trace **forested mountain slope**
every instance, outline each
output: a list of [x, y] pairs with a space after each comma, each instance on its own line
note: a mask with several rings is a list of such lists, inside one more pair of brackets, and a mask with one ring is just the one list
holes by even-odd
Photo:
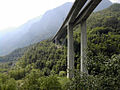
[[[25, 53], [18, 61], [15, 66], [10, 69], [7, 73], [1, 74], [0, 79], [1, 77], [0, 85], [2, 85], [0, 88], [3, 88], [5, 84], [6, 86], [4, 87], [13, 86], [9, 88], [18, 88], [22, 90], [42, 90], [47, 89], [64, 90], [84, 90], [82, 89], [87, 90], [87, 89], [92, 90], [119, 90], [120, 86], [120, 34], [120, 4], [115, 4], [113, 5], [107, 9], [92, 14], [88, 20], [88, 28], [87, 32], [88, 38], [87, 36], [88, 41], [87, 58], [87, 64], [88, 74], [90, 75], [83, 75], [81, 79], [81, 77], [80, 73], [78, 73], [80, 69], [80, 28], [79, 26], [75, 28], [74, 35], [74, 39], [75, 61], [75, 70], [79, 70], [75, 73], [75, 75], [74, 79], [70, 80], [66, 79], [61, 84], [61, 78], [65, 78], [62, 76], [66, 76], [67, 62], [67, 49], [66, 45], [62, 46], [61, 45], [57, 45], [48, 40], [40, 42], [31, 46]], [[15, 90], [17, 89], [13, 89], [11, 90]], [[7, 82], [12, 82], [10, 83]]]
[[30, 47], [26, 47], [17, 49], [5, 56], [1, 56], [0, 58], [0, 62], [8, 62], [17, 61], [18, 59], [19, 58], [23, 56], [24, 54], [28, 49], [29, 48], [31, 47], [29, 46]]
[[98, 27], [102, 26], [105, 26], [110, 27], [116, 29], [116, 28], [119, 29], [120, 23], [119, 24], [120, 16], [120, 4], [115, 4], [113, 5], [108, 8], [103, 10], [96, 13], [93, 13], [88, 19], [88, 28], [92, 28], [100, 26]]

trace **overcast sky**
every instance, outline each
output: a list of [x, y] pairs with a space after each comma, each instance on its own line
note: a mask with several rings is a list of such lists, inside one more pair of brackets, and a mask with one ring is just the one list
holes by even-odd
[[[10, 28], [17, 27], [31, 19], [44, 14], [47, 10], [54, 8], [61, 5], [66, 2], [73, 2], [76, 0], [0, 0], [0, 31]], [[110, 1], [116, 2], [120, 2], [120, 0], [112, 0]]]
[[109, 0], [115, 3], [118, 2], [116, 3], [120, 3], [120, 0]]

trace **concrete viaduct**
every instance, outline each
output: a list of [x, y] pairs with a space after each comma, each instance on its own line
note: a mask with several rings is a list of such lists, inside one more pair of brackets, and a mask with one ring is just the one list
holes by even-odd
[[67, 52], [67, 78], [71, 78], [74, 77], [74, 72], [73, 74], [74, 66], [74, 47], [73, 42], [74, 44], [73, 37], [73, 28], [78, 25], [80, 24], [81, 26], [81, 72], [86, 73], [87, 73], [87, 70], [85, 65], [86, 55], [85, 49], [87, 48], [87, 35], [86, 31], [87, 31], [86, 21], [87, 19], [93, 11], [98, 5], [102, 0], [75, 0], [75, 1], [66, 18], [59, 30], [53, 38], [53, 41], [56, 43], [58, 43], [61, 38], [64, 38], [65, 39], [67, 35], [67, 43], [68, 47]]

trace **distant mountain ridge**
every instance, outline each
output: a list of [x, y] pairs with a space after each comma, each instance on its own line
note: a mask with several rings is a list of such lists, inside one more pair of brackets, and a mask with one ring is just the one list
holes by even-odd
[[[24, 24], [20, 27], [7, 34], [1, 38], [0, 39], [0, 56], [3, 55], [5, 55], [9, 53], [18, 48], [20, 48], [36, 43], [41, 41], [52, 37], [58, 30], [62, 24], [70, 9], [73, 3], [69, 2], [66, 3], [54, 9], [48, 11], [42, 16], [35, 19], [31, 20], [25, 24]], [[103, 0], [101, 4], [99, 5], [95, 11], [101, 10], [111, 5], [112, 3], [108, 0]]]
[[64, 4], [63, 5], [48, 11], [41, 17], [36, 19], [31, 20], [25, 24], [24, 24], [20, 27], [12, 32], [7, 33], [5, 36], [0, 38], [0, 55], [5, 55], [9, 53], [18, 48], [21, 48], [27, 46], [31, 44], [36, 43], [43, 40], [47, 39], [53, 36], [57, 31], [59, 27], [60, 27], [64, 20], [67, 15], [68, 12], [72, 5], [73, 4], [69, 2]]

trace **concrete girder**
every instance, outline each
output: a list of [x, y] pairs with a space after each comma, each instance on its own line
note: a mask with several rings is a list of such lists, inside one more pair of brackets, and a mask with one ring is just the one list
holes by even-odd
[[76, 18], [76, 17], [79, 13], [80, 11], [87, 1], [88, 0], [78, 0], [80, 1], [76, 4], [76, 8], [75, 8], [73, 13], [69, 21], [71, 23], [73, 23]]
[[97, 6], [102, 0], [90, 0], [89, 2], [81, 12], [74, 22], [73, 25], [74, 23], [74, 27], [75, 26], [81, 23], [81, 22], [86, 20]]

